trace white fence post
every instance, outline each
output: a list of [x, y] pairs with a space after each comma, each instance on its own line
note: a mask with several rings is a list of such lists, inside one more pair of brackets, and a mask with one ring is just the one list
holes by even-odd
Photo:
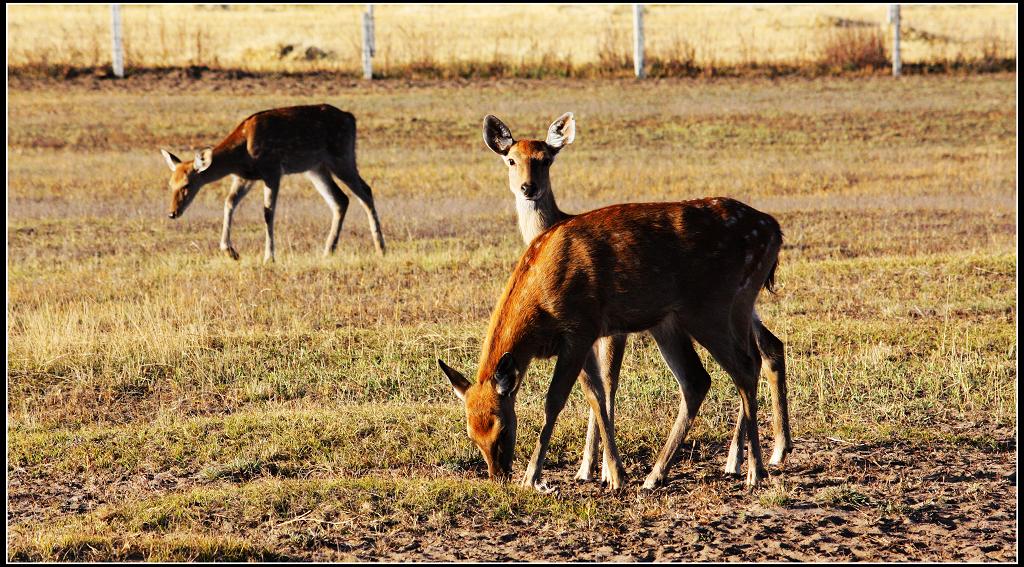
[[372, 4], [368, 4], [366, 10], [363, 14], [363, 53], [362, 57], [363, 69], [363, 78], [369, 80], [373, 78], [372, 67], [372, 58], [375, 52], [374, 21], [374, 17], [373, 13], [374, 9]]
[[112, 70], [115, 77], [124, 78], [124, 59], [120, 5], [118, 4], [111, 4], [112, 24]]
[[644, 8], [642, 4], [633, 4], [633, 11], [634, 37], [634, 68], [635, 76], [640, 79], [645, 78], [644, 59], [644, 44], [643, 21], [643, 12]]
[[902, 67], [900, 47], [900, 4], [892, 4], [889, 8], [889, 23], [893, 25], [893, 53], [892, 70], [894, 78], [900, 76]]

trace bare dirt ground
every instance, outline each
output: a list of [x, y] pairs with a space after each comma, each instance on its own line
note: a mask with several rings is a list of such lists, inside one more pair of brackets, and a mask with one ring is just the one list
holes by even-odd
[[[828, 440], [799, 440], [799, 448], [781, 474], [772, 475], [786, 487], [789, 501], [779, 507], [763, 505], [738, 482], [717, 471], [724, 458], [724, 447], [698, 447], [692, 461], [684, 459], [668, 484], [657, 492], [670, 495], [666, 508], [615, 526], [604, 526], [587, 532], [550, 529], [516, 521], [503, 525], [477, 523], [472, 517], [445, 533], [394, 533], [380, 539], [337, 541], [327, 557], [403, 561], [497, 560], [604, 561], [1015, 561], [1016, 507], [1015, 441], [1007, 430], [1005, 443], [990, 448], [906, 443], [850, 444]], [[548, 476], [566, 491], [600, 490], [594, 484], [575, 486], [571, 470], [549, 471]], [[309, 559], [324, 558], [327, 549], [311, 551]], [[887, 512], [886, 508], [906, 510], [903, 518]], [[636, 484], [625, 492], [624, 498], [636, 497]], [[634, 482], [644, 472], [633, 471]]]
[[[637, 484], [646, 470], [631, 470], [632, 484], [617, 496], [595, 483], [576, 483], [572, 469], [547, 469], [547, 479], [565, 497], [593, 496], [606, 503], [615, 498], [638, 500], [632, 512], [620, 518], [621, 523], [599, 523], [588, 530], [570, 529], [529, 517], [497, 523], [484, 511], [478, 516], [460, 517], [444, 530], [422, 529], [407, 524], [386, 528], [357, 521], [343, 534], [331, 535], [314, 516], [287, 528], [286, 532], [310, 530], [310, 547], [289, 558], [306, 560], [415, 561], [821, 561], [1016, 561], [1016, 441], [1009, 428], [992, 433], [1000, 442], [985, 446], [968, 443], [891, 441], [874, 443], [853, 443], [837, 439], [797, 439], [797, 449], [782, 470], [773, 470], [769, 488], [748, 492], [740, 481], [720, 474], [725, 447], [707, 443], [690, 445], [665, 486], [652, 493], [641, 492]], [[64, 514], [82, 514], [141, 489], [154, 496], [196, 485], [200, 480], [143, 474], [102, 485], [75, 480], [54, 484], [51, 479], [34, 481], [15, 469], [9, 477], [8, 523], [38, 520]], [[295, 541], [294, 532], [278, 536]]]

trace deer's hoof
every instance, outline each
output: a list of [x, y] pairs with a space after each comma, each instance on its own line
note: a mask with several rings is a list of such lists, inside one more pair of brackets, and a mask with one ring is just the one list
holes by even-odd
[[619, 491], [626, 485], [626, 474], [624, 469], [620, 468], [614, 473], [616, 474], [609, 473], [609, 477], [606, 484], [612, 491]]
[[746, 484], [748, 489], [752, 490], [762, 484], [763, 481], [767, 479], [767, 474], [762, 467], [761, 469], [754, 467], [756, 468], [749, 469], [746, 480]]
[[553, 487], [549, 486], [546, 482], [542, 481], [537, 481], [531, 485], [533, 489], [542, 494], [553, 494], [558, 490]]
[[742, 456], [736, 453], [730, 452], [723, 470], [724, 474], [730, 476], [741, 476], [742, 472], [741, 467], [743, 460]]
[[582, 468], [574, 475], [574, 480], [581, 483], [589, 482], [593, 480], [593, 476], [590, 470], [586, 470]]
[[645, 480], [642, 486], [643, 490], [654, 490], [661, 486], [664, 480], [663, 476], [652, 473]]
[[240, 260], [240, 256], [236, 250], [232, 247], [229, 246], [221, 249], [223, 252], [232, 259], [236, 261]]
[[772, 466], [778, 466], [784, 464], [788, 456], [791, 452], [793, 448], [780, 447], [776, 447], [770, 460], [769, 463]]

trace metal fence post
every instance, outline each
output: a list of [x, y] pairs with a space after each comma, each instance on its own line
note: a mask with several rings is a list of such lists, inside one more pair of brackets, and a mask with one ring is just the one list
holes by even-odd
[[362, 22], [363, 24], [363, 53], [362, 57], [363, 69], [363, 78], [369, 80], [373, 78], [372, 65], [372, 58], [375, 52], [374, 23], [374, 17], [373, 13], [374, 9], [372, 4], [368, 4], [366, 10], [363, 14]]
[[633, 4], [633, 11], [634, 37], [634, 68], [635, 76], [641, 79], [645, 77], [644, 60], [644, 43], [643, 20], [643, 12], [644, 8], [642, 4]]
[[901, 75], [902, 65], [900, 47], [900, 4], [892, 4], [889, 8], [889, 21], [893, 26], [893, 55], [892, 68], [893, 76], [897, 77]]
[[112, 26], [112, 70], [115, 77], [124, 78], [124, 58], [122, 32], [120, 4], [111, 4]]

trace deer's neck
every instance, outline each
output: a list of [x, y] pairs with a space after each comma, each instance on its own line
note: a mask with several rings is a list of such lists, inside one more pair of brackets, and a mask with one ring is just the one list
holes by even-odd
[[528, 200], [520, 196], [516, 196], [516, 203], [519, 227], [525, 244], [529, 244], [536, 236], [545, 231], [553, 225], [572, 216], [559, 209], [551, 191], [547, 191], [543, 196], [536, 200]]
[[199, 179], [202, 185], [215, 182], [229, 175], [242, 173], [245, 169], [245, 160], [247, 156], [244, 145], [239, 145], [229, 138], [214, 148], [212, 161], [210, 166], [199, 174]]
[[507, 317], [496, 320], [489, 333], [482, 350], [478, 369], [477, 382], [483, 382], [493, 378], [499, 361], [505, 353], [511, 353], [515, 362], [519, 382], [524, 378], [533, 359], [546, 355], [539, 346], [537, 337], [545, 334], [546, 329], [537, 328], [538, 318], [530, 316], [534, 310], [519, 308], [517, 313], [501, 313]]
[[520, 260], [513, 272], [497, 305], [491, 316], [478, 367], [478, 381], [488, 380], [492, 376], [502, 355], [507, 352], [512, 354], [517, 364], [520, 378], [525, 375], [527, 367], [534, 358], [551, 356], [551, 338], [554, 330], [550, 326], [552, 319], [545, 315], [538, 300], [540, 295], [528, 276], [532, 260], [532, 248]]

